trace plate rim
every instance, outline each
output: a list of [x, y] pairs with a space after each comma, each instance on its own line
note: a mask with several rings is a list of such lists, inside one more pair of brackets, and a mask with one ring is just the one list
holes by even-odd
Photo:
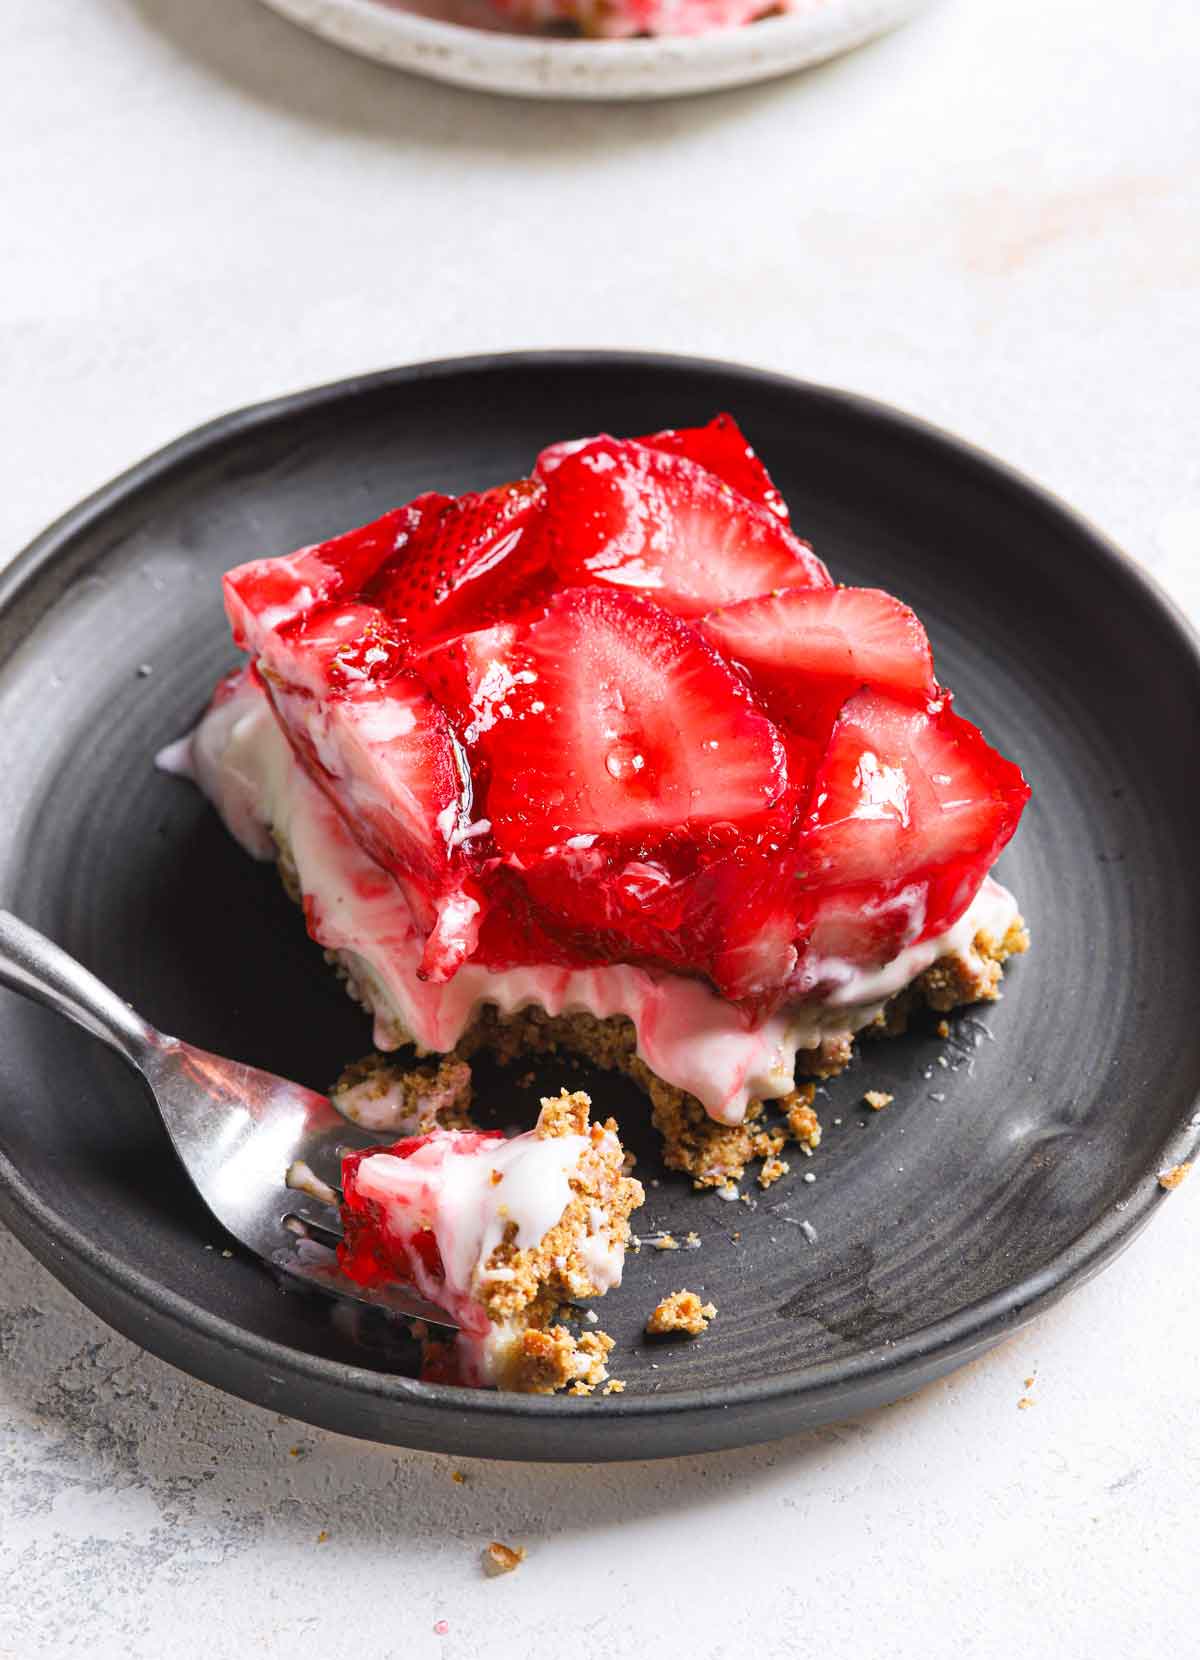
[[[1168, 1196], [1153, 1178], [1151, 1155], [1158, 1170], [1200, 1153], [1200, 1097], [1198, 1093], [1178, 1125], [1148, 1150], [1144, 1169], [1118, 1201], [1037, 1271], [894, 1341], [872, 1345], [857, 1354], [742, 1382], [684, 1389], [661, 1395], [591, 1398], [520, 1396], [429, 1383], [334, 1360], [266, 1338], [164, 1286], [58, 1215], [7, 1156], [0, 1152], [0, 1214], [18, 1237], [60, 1282], [75, 1290], [55, 1259], [55, 1247], [137, 1305], [220, 1346], [234, 1348], [265, 1367], [376, 1398], [387, 1397], [447, 1426], [466, 1408], [483, 1423], [601, 1418], [643, 1422], [684, 1417], [719, 1418], [734, 1408], [760, 1405], [816, 1408], [854, 1383], [862, 1387], [970, 1354], [1000, 1339], [1091, 1277], [1134, 1238]], [[713, 374], [834, 407], [949, 451], [959, 462], [1030, 498], [1041, 509], [1091, 545], [1092, 553], [1133, 586], [1187, 649], [1200, 686], [1200, 633], [1148, 570], [1052, 492], [978, 446], [902, 409], [862, 394], [736, 362], [680, 354], [573, 348], [487, 353], [441, 358], [345, 377], [240, 407], [202, 423], [145, 456], [56, 518], [0, 571], [0, 625], [35, 582], [98, 518], [211, 449], [287, 416], [310, 414], [329, 404], [437, 379], [531, 369], [585, 370], [595, 368]], [[654, 1457], [653, 1446], [617, 1457]], [[161, 1353], [155, 1342], [138, 1338], [142, 1346]]]

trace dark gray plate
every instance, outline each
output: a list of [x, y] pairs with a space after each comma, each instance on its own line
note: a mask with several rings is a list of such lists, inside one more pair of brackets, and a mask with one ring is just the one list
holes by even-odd
[[[194, 790], [153, 770], [154, 751], [189, 727], [231, 651], [217, 581], [227, 565], [334, 533], [428, 487], [457, 491], [521, 474], [545, 441], [604, 428], [624, 433], [736, 412], [839, 580], [889, 587], [919, 609], [960, 707], [1026, 769], [1035, 796], [1000, 874], [1019, 891], [1035, 949], [1011, 970], [1004, 999], [942, 1044], [930, 1028], [868, 1050], [821, 1103], [827, 1138], [817, 1157], [748, 1207], [701, 1196], [656, 1169], [640, 1096], [602, 1077], [586, 1081], [660, 1180], [638, 1225], [701, 1234], [698, 1252], [631, 1255], [623, 1288], [602, 1305], [628, 1392], [609, 1398], [528, 1400], [415, 1383], [411, 1343], [381, 1320], [355, 1328], [321, 1299], [283, 1293], [257, 1263], [231, 1257], [184, 1181], [137, 1081], [94, 1042], [14, 997], [0, 996], [0, 1214], [59, 1278], [115, 1327], [197, 1376], [265, 1405], [346, 1433], [413, 1446], [516, 1458], [602, 1459], [651, 1456], [757, 1441], [892, 1400], [977, 1354], [1109, 1260], [1162, 1201], [1154, 1173], [1191, 1151], [1200, 1062], [1196, 993], [1200, 660], [1187, 628], [1135, 567], [1059, 504], [984, 456], [896, 412], [837, 392], [711, 363], [626, 355], [552, 354], [433, 364], [343, 383], [224, 418], [143, 463], [55, 524], [0, 580], [0, 894], [169, 1031], [321, 1087], [370, 1042], [365, 1021], [343, 996], [269, 870], [246, 859]], [[685, 1284], [715, 1299], [721, 1316], [701, 1341], [647, 1349], [638, 1332], [656, 1298]], [[859, 1105], [867, 1087], [892, 1091], [896, 1104], [878, 1116]]]

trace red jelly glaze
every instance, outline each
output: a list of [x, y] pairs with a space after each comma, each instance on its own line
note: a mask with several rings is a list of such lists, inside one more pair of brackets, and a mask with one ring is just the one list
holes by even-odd
[[[478, 908], [467, 932], [444, 942], [432, 931], [423, 972], [445, 979], [466, 959], [491, 967], [625, 963], [704, 977], [752, 1020], [787, 999], [820, 994], [823, 959], [875, 968], [914, 938], [940, 934], [959, 917], [1016, 826], [1030, 791], [1019, 771], [949, 708], [918, 618], [887, 594], [833, 588], [824, 566], [791, 530], [778, 489], [730, 416], [701, 427], [666, 430], [641, 440], [593, 439], [555, 445], [539, 458], [536, 477], [456, 499], [430, 495], [323, 546], [230, 573], [226, 584], [234, 630], [261, 654], [277, 712], [296, 750], [368, 852], [404, 882], [421, 925], [431, 931], [448, 894], [467, 894]], [[348, 744], [343, 778], [320, 761], [303, 725], [314, 700], [330, 717], [327, 745]], [[406, 690], [420, 681], [433, 696], [426, 709]]]
[[423, 1273], [444, 1281], [445, 1274], [432, 1224], [437, 1203], [438, 1169], [431, 1170], [428, 1187], [428, 1209], [410, 1217], [400, 1199], [383, 1207], [360, 1191], [359, 1170], [363, 1162], [381, 1154], [403, 1159], [411, 1157], [418, 1149], [440, 1139], [452, 1144], [456, 1155], [473, 1155], [504, 1139], [502, 1132], [466, 1131], [403, 1138], [397, 1142], [345, 1155], [342, 1162], [343, 1203], [340, 1209], [344, 1235], [337, 1252], [340, 1268], [358, 1284], [369, 1287], [401, 1282], [416, 1283]]

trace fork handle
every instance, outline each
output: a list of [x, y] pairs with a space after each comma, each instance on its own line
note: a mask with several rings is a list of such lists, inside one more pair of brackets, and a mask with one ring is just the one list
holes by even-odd
[[140, 1069], [159, 1034], [97, 977], [41, 933], [6, 910], [0, 909], [0, 983], [68, 1018], [107, 1044]]

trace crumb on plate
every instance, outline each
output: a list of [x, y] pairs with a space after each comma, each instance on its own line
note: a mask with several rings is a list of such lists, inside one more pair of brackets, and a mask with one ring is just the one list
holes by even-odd
[[690, 1290], [684, 1289], [671, 1294], [660, 1302], [647, 1319], [645, 1330], [648, 1335], [684, 1334], [697, 1336], [706, 1331], [710, 1322], [716, 1317], [717, 1309], [713, 1303], [702, 1303], [699, 1296]]

